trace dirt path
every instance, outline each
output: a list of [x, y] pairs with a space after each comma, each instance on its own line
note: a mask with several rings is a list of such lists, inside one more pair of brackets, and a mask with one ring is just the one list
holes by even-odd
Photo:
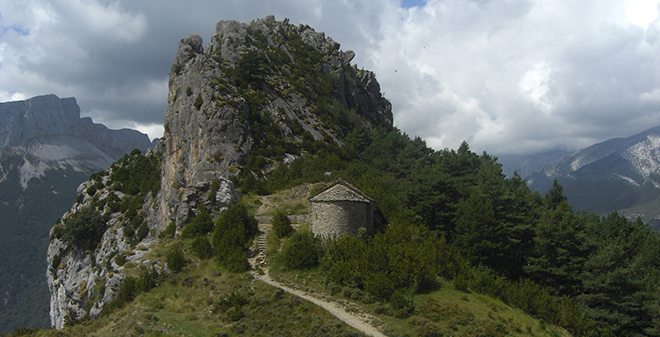
[[262, 281], [308, 301], [324, 309], [342, 321], [356, 329], [370, 336], [379, 337], [387, 337], [371, 325], [358, 317], [344, 310], [341, 306], [334, 302], [328, 302], [309, 295], [305, 292], [287, 287], [271, 279], [266, 268], [264, 275], [259, 275], [255, 273], [255, 277]]
[[[256, 272], [253, 272], [254, 277], [268, 284], [283, 290], [289, 293], [304, 299], [324, 309], [342, 321], [356, 329], [370, 336], [379, 337], [387, 337], [368, 323], [369, 317], [362, 318], [345, 310], [341, 305], [336, 302], [329, 302], [316, 297], [312, 296], [305, 292], [285, 286], [277, 282], [270, 277], [268, 267], [263, 262], [264, 252], [265, 248], [261, 249], [255, 246], [254, 255], [249, 261], [254, 271], [258, 265], [264, 272], [264, 276]], [[263, 237], [270, 229], [270, 224], [258, 224]], [[262, 246], [265, 246], [265, 238]], [[262, 261], [260, 264], [256, 261]]]

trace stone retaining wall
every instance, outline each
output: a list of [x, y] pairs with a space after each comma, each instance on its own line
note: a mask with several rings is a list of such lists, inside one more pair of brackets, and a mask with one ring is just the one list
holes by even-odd
[[[304, 223], [309, 222], [309, 215], [289, 215], [288, 217], [292, 224], [300, 224]], [[265, 223], [269, 224], [272, 223], [272, 217], [270, 216], [256, 216], [255, 218], [257, 219], [258, 223]]]

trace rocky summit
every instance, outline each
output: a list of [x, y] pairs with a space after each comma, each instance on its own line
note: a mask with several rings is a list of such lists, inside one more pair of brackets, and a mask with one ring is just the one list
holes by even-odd
[[119, 297], [127, 263], [159, 272], [167, 272], [169, 267], [150, 261], [151, 246], [164, 231], [178, 233], [202, 211], [216, 216], [235, 203], [240, 196], [232, 182], [263, 180], [269, 170], [315, 152], [320, 144], [343, 144], [351, 137], [379, 128], [391, 129], [393, 121], [390, 102], [381, 95], [379, 85], [374, 74], [351, 64], [355, 52], [341, 50], [339, 43], [305, 25], [294, 25], [269, 16], [248, 24], [231, 21], [218, 21], [208, 44], [196, 33], [180, 40], [169, 77], [168, 109], [165, 114], [163, 138], [153, 152], [131, 154], [81, 185], [77, 201], [51, 230], [47, 274], [51, 298], [51, 324], [58, 329], [68, 322], [98, 315], [106, 305]]

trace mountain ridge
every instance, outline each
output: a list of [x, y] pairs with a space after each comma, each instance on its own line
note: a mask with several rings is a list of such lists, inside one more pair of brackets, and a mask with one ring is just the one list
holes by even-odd
[[628, 137], [613, 138], [577, 151], [540, 168], [526, 177], [529, 186], [543, 193], [549, 188], [555, 178], [562, 184], [569, 203], [578, 209], [593, 211], [602, 214], [617, 210], [631, 217], [641, 216], [645, 222], [649, 223], [658, 216], [660, 212], [631, 212], [627, 209], [639, 207], [660, 197], [660, 125]]
[[0, 304], [0, 333], [5, 333], [18, 326], [48, 326], [48, 296], [46, 282], [43, 273], [45, 266], [44, 254], [48, 245], [48, 232], [57, 218], [61, 217], [76, 199], [78, 186], [94, 172], [105, 169], [116, 160], [136, 147], [145, 150], [152, 145], [147, 135], [134, 130], [111, 130], [101, 124], [95, 124], [90, 117], [80, 117], [80, 110], [75, 98], [61, 98], [51, 94], [35, 97], [21, 101], [0, 103], [0, 216], [0, 227], [4, 231], [0, 241], [0, 256], [7, 257], [0, 261], [0, 293], [2, 297]]

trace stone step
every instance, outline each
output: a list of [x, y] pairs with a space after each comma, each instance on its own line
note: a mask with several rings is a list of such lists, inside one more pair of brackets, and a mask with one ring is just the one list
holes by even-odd
[[262, 234], [258, 236], [257, 247], [259, 251], [265, 251], [267, 247], [266, 240], [266, 234]]

